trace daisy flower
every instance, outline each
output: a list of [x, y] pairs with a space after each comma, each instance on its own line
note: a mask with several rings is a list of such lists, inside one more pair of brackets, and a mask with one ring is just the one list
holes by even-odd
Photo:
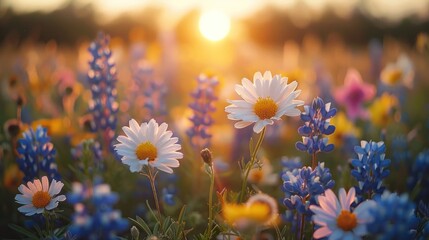
[[231, 120], [238, 120], [239, 122], [235, 123], [235, 127], [240, 129], [248, 126], [254, 123], [253, 131], [257, 133], [261, 132], [264, 127], [273, 124], [275, 120], [280, 120], [283, 115], [290, 116], [299, 116], [301, 112], [295, 107], [303, 105], [304, 101], [294, 99], [299, 96], [301, 90], [295, 90], [298, 82], [294, 81], [289, 84], [287, 82], [287, 78], [280, 75], [272, 76], [270, 71], [266, 71], [263, 76], [260, 72], [255, 72], [253, 79], [253, 83], [246, 78], [242, 78], [242, 85], [236, 85], [235, 88], [236, 91], [244, 100], [227, 100], [231, 104], [224, 109], [228, 113], [228, 118]]
[[148, 165], [168, 173], [173, 173], [172, 168], [179, 167], [179, 161], [177, 160], [182, 158], [183, 154], [177, 151], [181, 149], [181, 145], [177, 144], [178, 138], [176, 137], [172, 137], [173, 133], [167, 130], [168, 125], [165, 122], [160, 125], [152, 118], [147, 124], [146, 122], [139, 125], [136, 120], [132, 119], [129, 122], [129, 127], [126, 126], [122, 128], [126, 135], [127, 136], [121, 135], [117, 139], [120, 143], [115, 145], [115, 149], [118, 154], [122, 156], [122, 163], [130, 166], [130, 172], [138, 172], [142, 171], [143, 166]]
[[339, 201], [331, 189], [327, 189], [325, 192], [325, 196], [319, 195], [318, 200], [320, 207], [315, 205], [310, 205], [310, 210], [315, 213], [312, 218], [315, 224], [320, 227], [314, 232], [313, 237], [317, 239], [328, 237], [328, 239], [360, 239], [367, 234], [367, 228], [366, 224], [372, 221], [369, 211], [375, 204], [375, 202], [371, 200], [362, 203], [355, 208], [353, 212], [351, 211], [350, 206], [355, 200], [355, 189], [351, 188], [347, 194], [343, 187], [339, 191]]
[[16, 202], [25, 205], [18, 208], [18, 210], [28, 216], [43, 213], [45, 209], [48, 210], [52, 210], [58, 206], [58, 202], [66, 200], [65, 195], [60, 195], [56, 196], [61, 190], [64, 185], [61, 181], [57, 181], [53, 179], [50, 185], [47, 177], [43, 176], [41, 182], [38, 178], [33, 181], [29, 181], [26, 185], [22, 184], [17, 188], [21, 194], [17, 194], [15, 198]]

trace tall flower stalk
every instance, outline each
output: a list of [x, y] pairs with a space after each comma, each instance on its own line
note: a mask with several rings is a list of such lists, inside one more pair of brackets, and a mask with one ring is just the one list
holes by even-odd
[[219, 82], [217, 78], [213, 76], [208, 76], [201, 74], [197, 79], [198, 85], [196, 89], [190, 94], [194, 100], [189, 106], [193, 111], [193, 115], [189, 119], [192, 123], [192, 125], [186, 132], [190, 139], [191, 145], [199, 149], [210, 147], [211, 139], [212, 136], [209, 131], [209, 127], [213, 124], [214, 121], [210, 114], [216, 110], [214, 104], [217, 99], [214, 91]]
[[61, 180], [61, 177], [58, 171], [57, 166], [55, 159], [56, 151], [53, 145], [50, 141], [50, 138], [47, 134], [47, 129], [40, 126], [38, 126], [35, 131], [31, 128], [23, 133], [23, 138], [19, 139], [18, 142], [17, 152], [19, 153], [19, 157], [17, 158], [17, 162], [21, 171], [24, 173], [24, 177], [23, 182], [31, 181], [39, 177], [40, 172], [44, 172], [51, 182], [52, 179]]
[[92, 56], [92, 58], [89, 62], [90, 69], [88, 73], [88, 80], [90, 84], [90, 88], [92, 95], [92, 99], [89, 104], [89, 109], [92, 115], [94, 123], [94, 127], [92, 130], [100, 133], [104, 143], [104, 149], [107, 151], [113, 150], [112, 145], [115, 136], [115, 132], [117, 121], [116, 115], [119, 107], [117, 100], [117, 93], [116, 88], [117, 76], [115, 64], [112, 57], [112, 53], [109, 47], [110, 37], [102, 33], [99, 33], [96, 40], [92, 42], [88, 50]]
[[304, 106], [305, 112], [301, 113], [301, 119], [305, 124], [298, 129], [299, 134], [302, 135], [302, 142], [296, 142], [296, 148], [301, 151], [308, 152], [311, 156], [312, 168], [315, 169], [318, 163], [317, 158], [317, 154], [320, 152], [331, 152], [334, 148], [334, 144], [328, 144], [328, 138], [324, 136], [332, 134], [335, 130], [335, 126], [330, 125], [330, 120], [337, 112], [335, 108], [331, 108], [331, 103], [325, 103], [321, 98], [317, 97], [312, 102], [311, 106], [307, 105]]

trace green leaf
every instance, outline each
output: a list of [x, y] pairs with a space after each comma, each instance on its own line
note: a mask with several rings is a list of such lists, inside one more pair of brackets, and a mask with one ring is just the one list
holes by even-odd
[[8, 224], [10, 225], [8, 226], [17, 232], [22, 234], [30, 238], [31, 239], [39, 239], [39, 237], [35, 234], [27, 230], [27, 229], [17, 225], [13, 224]]

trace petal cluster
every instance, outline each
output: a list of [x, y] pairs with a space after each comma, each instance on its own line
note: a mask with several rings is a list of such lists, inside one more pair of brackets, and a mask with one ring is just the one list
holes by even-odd
[[[115, 145], [115, 149], [118, 154], [122, 156], [122, 163], [129, 165], [131, 172], [138, 172], [142, 171], [143, 166], [149, 165], [162, 171], [169, 173], [173, 172], [172, 168], [179, 167], [179, 159], [183, 158], [183, 154], [177, 151], [181, 149], [181, 147], [178, 143], [178, 137], [172, 137], [173, 133], [167, 130], [168, 126], [165, 122], [160, 125], [153, 119], [148, 122], [143, 123], [139, 125], [136, 120], [132, 119], [129, 122], [129, 126], [124, 126], [122, 129], [126, 135], [120, 135], [117, 139], [120, 143]], [[152, 147], [152, 151], [156, 151], [154, 159], [147, 158], [145, 159], [139, 159], [138, 150], [143, 144], [145, 144]]]
[[[29, 181], [26, 185], [22, 184], [18, 187], [20, 193], [15, 196], [16, 203], [25, 205], [18, 208], [18, 210], [28, 216], [36, 214], [40, 214], [47, 210], [52, 210], [58, 206], [58, 202], [66, 200], [65, 195], [58, 195], [64, 185], [61, 181], [56, 181], [54, 178], [49, 185], [49, 179], [45, 176], [43, 176], [40, 181], [38, 178], [33, 181]], [[38, 197], [41, 195], [43, 197]]]
[[376, 89], [373, 85], [364, 83], [360, 74], [357, 70], [353, 69], [349, 69], [346, 75], [344, 82], [344, 86], [336, 90], [334, 96], [336, 101], [340, 104], [346, 106], [347, 116], [353, 120], [359, 117], [361, 118], [365, 118], [367, 114], [362, 106], [364, 102], [371, 100], [375, 95]]
[[265, 126], [274, 124], [274, 120], [279, 120], [283, 115], [290, 116], [298, 116], [301, 111], [295, 107], [303, 105], [303, 101], [295, 99], [299, 96], [301, 90], [296, 90], [298, 83], [294, 81], [288, 84], [286, 77], [282, 77], [279, 75], [272, 76], [270, 71], [266, 71], [263, 76], [260, 72], [255, 72], [253, 79], [253, 83], [246, 78], [242, 78], [242, 85], [235, 85], [235, 90], [244, 100], [229, 100], [230, 105], [225, 108], [229, 119], [240, 121], [233, 125], [237, 128], [243, 128], [255, 123], [253, 129], [255, 133], [260, 133]]

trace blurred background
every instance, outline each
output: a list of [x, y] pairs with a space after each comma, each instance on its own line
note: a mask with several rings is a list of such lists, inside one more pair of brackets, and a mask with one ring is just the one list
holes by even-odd
[[[302, 92], [299, 98], [308, 104], [318, 95], [337, 108], [342, 120], [336, 120], [337, 135], [329, 140], [337, 144], [334, 153], [319, 156], [330, 167], [340, 186], [351, 186], [350, 181], [342, 171], [349, 170], [348, 161], [354, 156], [353, 147], [362, 139], [387, 142], [386, 158], [393, 158], [395, 148], [407, 152], [406, 157], [399, 159], [394, 167], [389, 189], [401, 192], [406, 191], [404, 167], [410, 168], [413, 157], [429, 146], [429, 94], [429, 0], [255, 0], [215, 1], [185, 0], [178, 1], [160, 0], [45, 0], [41, 1], [21, 0], [1, 0], [0, 6], [0, 126], [4, 126], [0, 138], [5, 154], [0, 153], [0, 168], [15, 164], [7, 133], [8, 120], [16, 117], [17, 105], [23, 122], [34, 127], [38, 124], [46, 125], [57, 151], [58, 167], [68, 180], [79, 180], [71, 174], [67, 175], [68, 166], [73, 164], [71, 149], [89, 135], [83, 135], [91, 94], [88, 83], [89, 61], [93, 58], [87, 49], [100, 31], [110, 36], [110, 46], [118, 80], [115, 92], [119, 106], [116, 134], [122, 134], [121, 127], [128, 124], [130, 117], [140, 122], [148, 118], [142, 93], [145, 89], [136, 88], [136, 69], [151, 70], [150, 78], [159, 86], [164, 86], [158, 102], [165, 102], [166, 109], [157, 113], [160, 120], [166, 121], [184, 146], [185, 158], [181, 164], [189, 160], [199, 161], [199, 148], [186, 147], [187, 131], [192, 125], [190, 119], [194, 111], [187, 106], [194, 100], [190, 93], [198, 87], [197, 78], [201, 74], [216, 76], [220, 83], [213, 89], [218, 99], [214, 104], [211, 146], [220, 168], [229, 169], [218, 189], [224, 186], [239, 186], [237, 161], [248, 155], [248, 142], [252, 134], [251, 128], [236, 130], [224, 110], [228, 99], [239, 99], [233, 88], [244, 77], [252, 80], [254, 72], [270, 70], [274, 74], [281, 74], [297, 81]], [[302, 123], [299, 118], [287, 118], [268, 129], [263, 153], [273, 166], [269, 172], [278, 180], [267, 188], [261, 187], [279, 197], [283, 194], [280, 190], [281, 156], [301, 156], [304, 164], [308, 164], [308, 155], [295, 149], [295, 142], [301, 140], [296, 130]], [[373, 105], [376, 112], [358, 119], [345, 118], [348, 106], [334, 96], [336, 92], [346, 91], [348, 78], [358, 78], [377, 89], [370, 100], [361, 103], [366, 112]], [[16, 223], [21, 217], [15, 208], [9, 208], [21, 179], [4, 174], [4, 185], [8, 190], [9, 204], [3, 204], [2, 211]], [[134, 216], [134, 205], [129, 203], [132, 189], [124, 189], [120, 181], [110, 181], [113, 190], [120, 192], [124, 216]], [[387, 100], [387, 104], [398, 101], [394, 108], [378, 103], [384, 93], [392, 94], [400, 100]], [[181, 195], [182, 202], [195, 200], [185, 182]], [[130, 179], [129, 171], [121, 165], [117, 170]], [[6, 230], [9, 219], [2, 219], [1, 227]], [[189, 175], [182, 167], [178, 170], [181, 177]], [[25, 103], [17, 103], [18, 96], [23, 96]], [[398, 148], [393, 144], [398, 139], [403, 140]], [[387, 70], [387, 78], [382, 77], [382, 71], [390, 66]], [[359, 74], [348, 75], [350, 69]], [[377, 120], [370, 116], [386, 116]], [[353, 141], [347, 142], [348, 136], [353, 136]], [[187, 183], [195, 181], [191, 176]]]

